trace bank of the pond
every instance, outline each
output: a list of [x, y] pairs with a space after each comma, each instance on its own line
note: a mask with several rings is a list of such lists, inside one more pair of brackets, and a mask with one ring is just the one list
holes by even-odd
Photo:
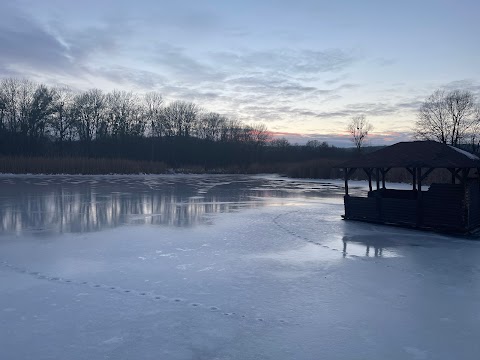
[[37, 157], [15, 156], [1, 156], [0, 161], [0, 173], [15, 174], [81, 174], [92, 175], [115, 174], [164, 174], [173, 172], [178, 173], [209, 174], [259, 174], [263, 173], [280, 174], [298, 178], [341, 178], [339, 170], [332, 167], [339, 161], [324, 159], [298, 163], [292, 162], [235, 164], [219, 167], [209, 167], [198, 165], [180, 165], [176, 166], [162, 162], [113, 158], [63, 157]]
[[[294, 178], [327, 179], [343, 179], [343, 169], [335, 167], [345, 159], [320, 158], [313, 160], [298, 162], [255, 163], [240, 165], [232, 165], [220, 167], [208, 167], [197, 165], [189, 165], [175, 166], [162, 162], [113, 158], [62, 157], [37, 157], [15, 156], [0, 156], [0, 173], [9, 174], [74, 174], [95, 175], [118, 174], [158, 174], [179, 173], [202, 174], [278, 174]], [[411, 175], [404, 169], [392, 169], [387, 176], [387, 182], [406, 183], [411, 182]], [[447, 172], [439, 169], [431, 173], [426, 180], [426, 184], [434, 182], [446, 182], [451, 175]], [[353, 179], [364, 180], [368, 177], [360, 170], [355, 173]]]

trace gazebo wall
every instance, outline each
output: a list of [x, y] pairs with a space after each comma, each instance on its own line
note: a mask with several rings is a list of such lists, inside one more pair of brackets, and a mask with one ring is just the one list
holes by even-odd
[[422, 191], [420, 199], [415, 199], [414, 192], [404, 190], [406, 196], [402, 198], [398, 193], [376, 191], [370, 192], [369, 197], [359, 197], [345, 196], [345, 218], [349, 219], [413, 227], [447, 230], [465, 232], [480, 226], [480, 192], [478, 181], [473, 181], [466, 186], [458, 184], [432, 184], [428, 191]]

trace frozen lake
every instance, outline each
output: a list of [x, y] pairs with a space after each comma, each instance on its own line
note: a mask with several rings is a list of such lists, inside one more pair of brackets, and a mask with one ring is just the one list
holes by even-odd
[[[480, 242], [462, 238], [341, 220], [343, 212], [343, 184], [339, 181], [304, 181], [271, 176], [2, 176], [0, 180], [0, 343], [1, 359], [302, 359], [479, 359], [480, 348]], [[365, 191], [363, 183], [353, 183], [352, 194]]]

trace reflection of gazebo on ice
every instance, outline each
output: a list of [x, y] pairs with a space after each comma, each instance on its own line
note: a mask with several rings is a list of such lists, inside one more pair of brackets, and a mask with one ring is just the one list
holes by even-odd
[[[413, 142], [402, 142], [356, 158], [340, 165], [344, 169], [345, 179], [345, 219], [381, 223], [427, 229], [463, 232], [468, 232], [480, 226], [480, 184], [479, 179], [480, 159], [471, 153], [443, 144], [432, 141], [417, 141]], [[393, 168], [405, 168], [412, 176], [412, 190], [402, 190], [386, 189], [385, 176]], [[354, 172], [360, 168], [366, 173], [369, 183], [368, 197], [355, 197], [349, 195], [348, 182]], [[422, 190], [422, 183], [429, 174], [436, 169], [447, 169], [452, 174], [451, 183], [433, 183], [427, 191]], [[372, 179], [376, 180], [376, 189], [372, 189]]]
[[391, 248], [396, 244], [391, 242], [387, 244], [383, 239], [378, 239], [378, 237], [367, 236], [363, 236], [344, 236], [342, 240], [343, 244], [343, 250], [344, 258], [347, 254], [349, 244], [352, 244], [365, 247], [364, 252], [364, 256], [369, 257], [383, 257], [383, 250], [387, 247]]

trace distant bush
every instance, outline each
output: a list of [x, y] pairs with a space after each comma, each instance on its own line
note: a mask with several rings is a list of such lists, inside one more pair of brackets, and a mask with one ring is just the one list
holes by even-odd
[[343, 177], [343, 172], [342, 174], [341, 169], [335, 168], [336, 165], [343, 162], [336, 159], [314, 159], [316, 160], [311, 160], [300, 163], [289, 164], [291, 165], [286, 169], [286, 175], [290, 177], [299, 178], [315, 178], [328, 179], [339, 178]]
[[168, 167], [162, 162], [138, 161], [119, 159], [89, 158], [77, 157], [59, 157], [55, 158], [12, 156], [0, 157], [0, 172], [5, 173], [22, 174], [26, 173], [39, 174], [137, 174], [143, 173], [158, 174], [165, 173]]

